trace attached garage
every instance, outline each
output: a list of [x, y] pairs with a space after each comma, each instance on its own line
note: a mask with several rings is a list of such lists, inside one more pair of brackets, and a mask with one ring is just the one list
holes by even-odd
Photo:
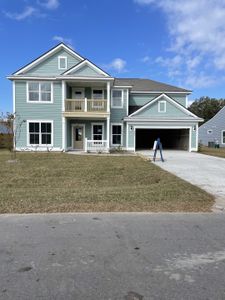
[[185, 150], [189, 151], [189, 129], [161, 129], [153, 128], [155, 129], [137, 128], [135, 130], [135, 150], [151, 149], [153, 147], [154, 141], [159, 137], [162, 143], [163, 149]]

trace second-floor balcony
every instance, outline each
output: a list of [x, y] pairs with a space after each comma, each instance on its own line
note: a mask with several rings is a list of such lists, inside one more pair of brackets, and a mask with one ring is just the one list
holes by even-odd
[[65, 102], [65, 112], [77, 113], [81, 112], [96, 113], [101, 113], [107, 112], [107, 100], [105, 99], [98, 100], [96, 99], [90, 99], [84, 98], [86, 99], [66, 99]]

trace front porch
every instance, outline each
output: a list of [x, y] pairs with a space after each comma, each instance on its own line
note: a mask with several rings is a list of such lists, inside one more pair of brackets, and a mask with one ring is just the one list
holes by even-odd
[[65, 118], [65, 148], [64, 146], [65, 151], [72, 151], [70, 150], [81, 152], [96, 152], [94, 153], [103, 152], [109, 152], [109, 134], [110, 136], [109, 127], [109, 118], [97, 120], [93, 118], [94, 119], [85, 119]]

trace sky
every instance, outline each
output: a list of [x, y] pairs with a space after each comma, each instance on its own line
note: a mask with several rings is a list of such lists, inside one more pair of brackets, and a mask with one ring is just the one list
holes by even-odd
[[219, 0], [67, 0], [1, 0], [0, 5], [0, 112], [12, 112], [12, 84], [6, 77], [62, 41], [70, 46], [84, 57], [88, 58], [113, 76], [118, 77], [147, 78], [193, 90], [193, 94], [189, 97], [190, 101], [203, 96], [219, 98], [225, 98], [225, 0]]

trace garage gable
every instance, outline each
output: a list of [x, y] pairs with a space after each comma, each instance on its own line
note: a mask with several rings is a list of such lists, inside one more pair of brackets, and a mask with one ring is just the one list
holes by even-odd
[[149, 117], [168, 118], [166, 117], [175, 118], [184, 118], [190, 117], [191, 119], [195, 118], [199, 118], [193, 114], [184, 107], [168, 96], [164, 94], [161, 94], [161, 95], [150, 101], [139, 109], [130, 115], [129, 117], [145, 117], [145, 118]]

